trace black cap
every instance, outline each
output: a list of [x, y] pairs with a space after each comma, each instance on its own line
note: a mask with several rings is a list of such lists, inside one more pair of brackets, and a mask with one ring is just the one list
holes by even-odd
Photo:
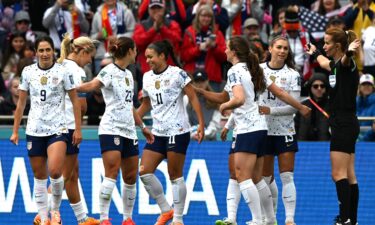
[[199, 71], [195, 71], [193, 74], [193, 80], [194, 82], [205, 81], [208, 79], [207, 75], [205, 71], [197, 70]]

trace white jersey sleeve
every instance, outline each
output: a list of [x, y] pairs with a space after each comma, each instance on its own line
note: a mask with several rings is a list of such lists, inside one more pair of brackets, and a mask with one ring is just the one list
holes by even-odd
[[[272, 94], [271, 92], [267, 90], [261, 95], [259, 100], [260, 104], [266, 106], [270, 107], [273, 114], [277, 114], [278, 108], [281, 111], [285, 110], [290, 112], [289, 114], [277, 115], [267, 115], [266, 117], [268, 128], [268, 135], [275, 136], [295, 135], [294, 116], [295, 110], [288, 110], [289, 106], [285, 103]], [[279, 69], [275, 69], [270, 67], [267, 63], [262, 63], [261, 66], [263, 69], [266, 79], [270, 80], [274, 83], [279, 87], [288, 93], [295, 95], [296, 92], [300, 93], [301, 88], [300, 83], [300, 76], [298, 72], [290, 68], [286, 65]]]
[[[75, 62], [71, 60], [65, 59], [62, 63], [62, 64], [65, 68], [67, 70], [71, 73], [72, 77], [73, 83], [77, 86], [81, 85], [86, 79], [86, 75], [84, 70]], [[69, 129], [74, 130], [75, 128], [75, 119], [74, 114], [73, 107], [72, 103], [68, 94], [66, 94], [65, 99], [65, 111], [68, 128]], [[71, 79], [69, 76], [69, 80]]]
[[114, 135], [119, 135], [126, 138], [133, 139], [137, 139], [135, 124], [133, 113], [134, 80], [130, 71], [126, 69], [124, 70], [113, 63], [108, 65], [100, 71], [98, 76], [94, 79], [98, 79], [103, 85], [102, 89], [103, 96], [106, 106], [104, 113], [99, 126], [99, 135], [105, 134]]
[[29, 90], [29, 74], [28, 72], [29, 68], [25, 67], [26, 68], [22, 71], [21, 75], [20, 82], [18, 89], [20, 90], [27, 91]]
[[152, 134], [159, 136], [172, 136], [190, 132], [190, 126], [186, 109], [183, 102], [184, 88], [191, 80], [187, 73], [176, 66], [168, 66], [166, 70], [161, 73], [157, 74], [152, 71], [146, 72], [143, 77], [143, 94], [150, 98], [152, 108], [151, 113], [153, 120]]

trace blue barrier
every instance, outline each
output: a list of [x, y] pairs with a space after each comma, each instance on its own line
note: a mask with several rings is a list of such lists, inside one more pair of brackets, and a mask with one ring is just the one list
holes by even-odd
[[[192, 142], [188, 151], [184, 174], [188, 189], [188, 195], [186, 205], [186, 215], [184, 219], [186, 225], [205, 225], [214, 224], [215, 220], [226, 216], [226, 190], [228, 181], [227, 160], [230, 142], [205, 142], [199, 145], [195, 142]], [[332, 219], [338, 213], [335, 187], [330, 177], [330, 167], [328, 143], [311, 143], [299, 143], [300, 151], [297, 155], [296, 164], [295, 179], [297, 194], [296, 224], [303, 225], [332, 224]], [[0, 140], [0, 225], [19, 225], [30, 224], [37, 211], [32, 196], [33, 178], [28, 159], [24, 140], [16, 147], [6, 140]], [[375, 165], [375, 143], [358, 143], [357, 148], [357, 173], [360, 191], [359, 216], [359, 224], [364, 225], [374, 224], [375, 218]], [[98, 141], [84, 141], [81, 146], [80, 161], [80, 183], [83, 190], [83, 199], [90, 215], [97, 217], [99, 212], [98, 196], [103, 170]], [[137, 198], [133, 217], [137, 224], [142, 225], [154, 224], [159, 212], [158, 207], [149, 198], [140, 181], [138, 179], [137, 188]], [[113, 224], [121, 224], [122, 214], [121, 185], [119, 180], [114, 191], [110, 211]], [[156, 174], [161, 180], [167, 193], [168, 200], [172, 203], [171, 186], [167, 181], [167, 163], [163, 162]], [[67, 200], [63, 200], [61, 210], [64, 225], [77, 224], [73, 213]], [[250, 211], [241, 199], [238, 215], [238, 224], [244, 225], [246, 220], [250, 220]], [[279, 196], [279, 206], [277, 214], [279, 224], [283, 224], [284, 218], [284, 210], [281, 198]], [[281, 196], [280, 178], [276, 176], [279, 188]], [[140, 140], [140, 148], [144, 146], [145, 142]]]

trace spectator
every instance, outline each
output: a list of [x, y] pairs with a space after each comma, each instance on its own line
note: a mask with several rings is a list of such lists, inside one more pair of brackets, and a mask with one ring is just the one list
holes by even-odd
[[208, 4], [212, 9], [214, 13], [216, 23], [217, 23], [222, 34], [225, 34], [227, 29], [229, 26], [229, 19], [227, 9], [223, 8], [213, 0], [199, 0], [197, 3], [191, 6], [187, 9], [187, 19], [184, 28], [190, 26], [193, 22], [194, 19], [197, 14], [198, 9], [203, 5], [204, 5]]
[[245, 39], [252, 43], [263, 50], [266, 49], [267, 49], [268, 44], [263, 42], [260, 36], [260, 31], [259, 22], [254, 18], [249, 18], [247, 19], [246, 19], [243, 25], [243, 32]]
[[367, 73], [375, 75], [375, 44], [374, 46], [375, 40], [375, 18], [374, 18], [371, 26], [370, 26], [363, 32], [362, 36], [363, 44], [364, 60], [363, 65], [364, 65], [363, 69], [363, 73]]
[[[328, 118], [326, 117], [307, 99], [301, 103], [305, 105], [312, 109], [310, 116], [306, 118], [297, 113], [295, 118], [295, 122], [297, 134], [297, 139], [303, 141], [326, 141], [330, 140], [330, 134], [329, 129]], [[312, 76], [307, 84], [309, 92], [309, 97], [319, 105], [323, 110], [328, 111], [328, 89], [329, 85], [326, 76], [323, 74], [317, 73]]]
[[101, 119], [98, 118], [101, 116], [102, 116], [105, 110], [105, 106], [104, 99], [102, 93], [100, 89], [96, 90], [87, 95], [87, 110], [86, 114], [88, 117], [87, 121], [87, 125], [99, 125]]
[[[8, 91], [9, 89], [9, 95], [6, 96], [4, 100], [0, 104], [0, 115], [14, 115], [14, 111], [16, 110], [17, 102], [18, 102], [19, 94], [18, 88], [20, 81], [18, 77], [15, 77], [10, 81]], [[30, 105], [29, 100], [26, 104], [25, 110], [24, 111], [24, 115], [28, 115], [29, 109], [30, 109]], [[10, 120], [5, 122], [5, 123], [10, 125], [14, 122]]]
[[223, 0], [221, 4], [221, 7], [226, 9], [228, 14], [228, 17], [230, 24], [225, 34], [226, 39], [229, 39], [231, 36], [236, 35], [240, 35], [242, 30], [241, 27], [242, 21], [242, 17], [241, 13], [242, 5], [246, 0]]
[[56, 0], [55, 4], [51, 7], [46, 10], [43, 17], [43, 26], [49, 30], [49, 34], [52, 39], [54, 43], [54, 48], [59, 52], [60, 48], [60, 44], [65, 33], [69, 33], [73, 34], [73, 37], [76, 38], [84, 34], [88, 34], [89, 28], [89, 24], [84, 15], [75, 5], [73, 0]]
[[283, 7], [281, 8], [279, 8], [278, 11], [277, 11], [273, 21], [273, 27], [270, 35], [269, 40], [271, 40], [275, 37], [281, 34], [284, 26], [285, 20], [285, 13], [287, 9], [288, 8]]
[[[178, 23], [170, 19], [165, 16], [165, 2], [162, 0], [150, 0], [148, 7], [149, 18], [140, 22], [136, 25], [133, 38], [139, 51], [138, 57], [138, 61], [141, 67], [142, 74], [150, 70], [149, 66], [146, 62], [145, 51], [148, 45], [156, 41], [165, 40], [169, 40], [174, 48], [175, 52], [178, 53], [179, 46], [181, 39], [181, 31], [180, 27]], [[169, 57], [168, 64], [173, 65], [172, 61]]]
[[1, 64], [3, 69], [2, 74], [2, 76], [5, 82], [6, 86], [10, 79], [12, 79], [15, 74], [17, 69], [17, 65], [20, 59], [23, 58], [23, 49], [25, 48], [25, 44], [26, 42], [24, 34], [23, 34], [19, 32], [13, 32], [10, 36], [5, 46], [6, 46], [5, 53], [2, 59], [2, 60]]
[[183, 43], [181, 47], [181, 59], [184, 63], [184, 70], [191, 74], [197, 70], [204, 70], [207, 72], [210, 85], [214, 91], [219, 92], [222, 88], [222, 82], [223, 76], [221, 66], [226, 60], [225, 50], [226, 46], [224, 37], [222, 33], [218, 28], [215, 23], [214, 13], [210, 5], [203, 5], [197, 10], [197, 15], [194, 19], [193, 24], [186, 29], [183, 39]]
[[359, 39], [361, 39], [362, 34], [362, 30], [365, 29], [370, 26], [374, 17], [375, 3], [370, 0], [357, 0], [359, 1], [346, 11], [344, 19], [346, 24], [346, 27], [354, 31]]
[[116, 37], [120, 37], [122, 36], [129, 37], [133, 36], [134, 29], [136, 22], [134, 16], [132, 12], [123, 2], [115, 0], [105, 0], [103, 4], [98, 7], [97, 11], [94, 16], [92, 23], [91, 30], [91, 38], [95, 39], [100, 41], [96, 54], [95, 59], [95, 75], [99, 72], [101, 68], [100, 66], [101, 62], [108, 54], [109, 45], [115, 41]]
[[[185, 22], [186, 18], [186, 12], [184, 2], [181, 0], [167, 0], [165, 1], [166, 9], [166, 17], [177, 22], [181, 26]], [[148, 10], [147, 10], [150, 3], [150, 0], [145, 0], [141, 2], [141, 3], [138, 10], [138, 18], [141, 20], [145, 20], [149, 17]]]
[[[205, 135], [204, 140], [216, 140], [217, 132], [220, 132], [220, 127], [221, 115], [218, 109], [219, 105], [210, 101], [205, 99], [202, 95], [198, 95], [198, 99], [200, 103], [204, 118], [205, 126], [205, 132], [204, 130]], [[203, 71], [196, 71], [193, 75], [193, 84], [197, 87], [205, 90], [212, 91], [212, 89], [209, 84], [207, 74]], [[189, 121], [192, 127], [195, 128], [199, 125], [199, 122], [195, 112], [190, 104], [188, 104], [188, 99], [184, 97], [184, 101], [187, 105], [187, 112], [189, 117]], [[191, 139], [198, 140], [196, 129], [191, 132]]]
[[[360, 80], [359, 91], [359, 95], [357, 98], [357, 116], [361, 116], [366, 117], [371, 116], [375, 116], [375, 101], [374, 82], [374, 78], [371, 74], [365, 74], [361, 76]], [[375, 134], [374, 129], [370, 129], [362, 135], [360, 135], [359, 140], [364, 141], [375, 141]], [[359, 122], [361, 126], [373, 126], [373, 122], [371, 121], [370, 121]]]
[[318, 10], [317, 12], [322, 15], [325, 16], [326, 14], [338, 9], [342, 8], [341, 7], [339, 0], [319, 0], [318, 6]]
[[35, 41], [36, 35], [30, 28], [31, 26], [30, 21], [30, 17], [28, 12], [22, 10], [18, 12], [17, 12], [14, 19], [15, 23], [15, 31], [25, 34], [26, 40], [31, 41], [33, 44]]

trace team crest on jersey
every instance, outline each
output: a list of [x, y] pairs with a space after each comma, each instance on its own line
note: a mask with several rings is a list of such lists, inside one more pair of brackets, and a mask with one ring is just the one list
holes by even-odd
[[160, 89], [160, 81], [155, 81], [155, 87], [156, 89]]
[[102, 77], [104, 77], [107, 73], [108, 72], [103, 71], [98, 74]]
[[275, 82], [276, 78], [275, 76], [271, 75], [270, 78], [271, 81], [272, 79], [272, 82]]
[[53, 77], [52, 82], [55, 86], [56, 85], [58, 84], [58, 77]]
[[30, 141], [28, 142], [27, 143], [27, 150], [31, 150], [32, 148], [32, 142]]
[[130, 82], [128, 78], [125, 78], [125, 82], [128, 87], [130, 84]]
[[118, 146], [119, 144], [120, 146], [120, 138], [118, 137], [114, 137], [114, 144]]
[[169, 86], [170, 84], [170, 80], [164, 80], [164, 86]]
[[49, 79], [45, 76], [43, 76], [40, 78], [40, 82], [42, 85], [46, 85], [48, 80]]

